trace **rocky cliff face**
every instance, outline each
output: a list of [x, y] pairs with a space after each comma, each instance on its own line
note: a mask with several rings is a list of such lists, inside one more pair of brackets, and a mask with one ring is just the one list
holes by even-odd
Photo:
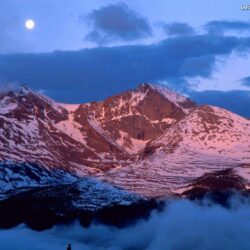
[[160, 135], [175, 122], [183, 118], [195, 105], [193, 102], [166, 89], [148, 84], [140, 84], [137, 89], [126, 92], [116, 96], [111, 97], [102, 102], [85, 104], [79, 106], [74, 115], [75, 121], [84, 126], [90, 126], [100, 135], [110, 142], [117, 148], [122, 150], [129, 154], [133, 154], [137, 153], [144, 148], [146, 142], [150, 140], [154, 139]]

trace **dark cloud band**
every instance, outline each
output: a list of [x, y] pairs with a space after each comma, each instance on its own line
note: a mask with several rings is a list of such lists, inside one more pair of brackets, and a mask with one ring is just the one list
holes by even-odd
[[206, 30], [210, 33], [213, 33], [222, 34], [227, 31], [240, 31], [238, 32], [246, 31], [250, 32], [250, 22], [239, 21], [235, 21], [224, 20], [220, 21], [212, 21], [205, 25]]
[[208, 104], [221, 107], [229, 110], [240, 115], [245, 117], [250, 118], [250, 111], [248, 107], [250, 106], [250, 91], [244, 91], [236, 90], [234, 91], [212, 91], [194, 92], [190, 93], [190, 98], [196, 101], [197, 103], [202, 104]]
[[243, 86], [247, 86], [250, 87], [250, 76], [248, 77], [244, 77], [246, 78], [241, 79], [241, 83]]
[[171, 87], [178, 90], [187, 91], [189, 90], [188, 82], [192, 82], [189, 78], [198, 77], [209, 78], [216, 68], [216, 60], [218, 56], [223, 57], [230, 55], [233, 52], [246, 52], [250, 47], [250, 38], [239, 38], [231, 36], [198, 35], [183, 36], [166, 39], [157, 44], [110, 47], [101, 47], [71, 52], [58, 52], [42, 54], [24, 54], [0, 55], [0, 74], [1, 78], [9, 82], [17, 81], [27, 84], [33, 88], [45, 90], [46, 94], [60, 101], [67, 102], [83, 102], [96, 100], [100, 100], [111, 95], [134, 87], [141, 82], [154, 82], [167, 81]]

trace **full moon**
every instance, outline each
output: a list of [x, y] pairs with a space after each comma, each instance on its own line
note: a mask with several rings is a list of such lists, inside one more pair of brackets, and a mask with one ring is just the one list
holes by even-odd
[[35, 25], [35, 21], [31, 19], [29, 19], [25, 21], [25, 27], [30, 30], [34, 29]]

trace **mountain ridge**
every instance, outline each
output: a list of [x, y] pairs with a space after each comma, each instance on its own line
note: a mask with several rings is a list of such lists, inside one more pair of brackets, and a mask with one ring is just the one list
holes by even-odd
[[27, 162], [40, 165], [48, 171], [52, 171], [56, 169], [67, 172], [76, 177], [91, 176], [115, 186], [143, 196], [155, 197], [179, 194], [195, 180], [204, 174], [229, 168], [235, 168], [238, 174], [250, 181], [250, 174], [247, 167], [250, 163], [250, 121], [246, 119], [223, 109], [207, 105], [199, 106], [187, 98], [159, 85], [144, 83], [133, 89], [110, 97], [102, 101], [74, 105], [58, 103], [46, 97], [27, 88], [22, 88], [17, 91], [10, 91], [0, 96], [0, 156], [1, 162], [11, 160], [16, 163]]

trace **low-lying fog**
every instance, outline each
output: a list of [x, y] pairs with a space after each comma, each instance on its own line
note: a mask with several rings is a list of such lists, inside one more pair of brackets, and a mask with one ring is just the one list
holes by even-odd
[[227, 209], [218, 205], [212, 204], [208, 201], [204, 201], [202, 205], [197, 203], [186, 200], [173, 201], [166, 205], [165, 209], [161, 212], [154, 212], [148, 220], [142, 220], [133, 225], [121, 229], [104, 225], [93, 225], [88, 228], [83, 228], [77, 223], [70, 226], [57, 226], [52, 229], [39, 232], [30, 230], [26, 226], [22, 225], [12, 229], [0, 231], [0, 249], [9, 250], [62, 250], [66, 249], [68, 243], [72, 243], [72, 250], [85, 250], [83, 249], [106, 250], [137, 250], [141, 249], [160, 250], [186, 250], [213, 250], [217, 249], [238, 250], [250, 249], [250, 200], [239, 197], [233, 197], [230, 203], [232, 208]]

